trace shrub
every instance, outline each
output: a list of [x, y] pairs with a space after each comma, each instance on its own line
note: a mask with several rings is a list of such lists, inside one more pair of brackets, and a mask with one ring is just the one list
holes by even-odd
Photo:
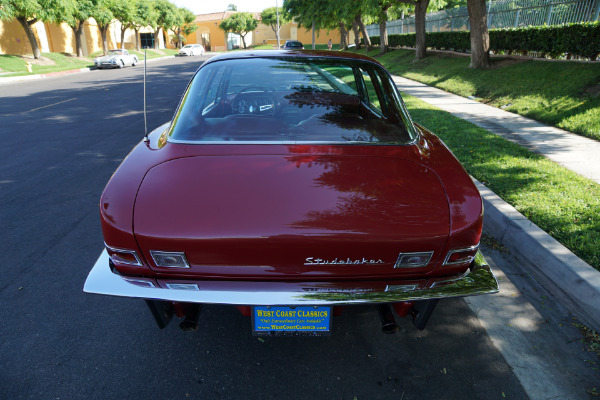
[[[490, 50], [497, 52], [503, 52], [525, 54], [529, 52], [535, 52], [555, 58], [562, 55], [570, 56], [577, 56], [596, 60], [600, 53], [600, 22], [591, 22], [550, 26], [543, 26], [497, 29], [489, 30], [490, 42]], [[470, 50], [470, 31], [456, 31], [454, 32], [428, 32], [426, 38], [427, 47], [439, 49], [462, 51]], [[393, 34], [388, 36], [389, 45], [395, 47], [415, 47], [415, 33]], [[373, 45], [379, 45], [379, 37], [370, 37]]]

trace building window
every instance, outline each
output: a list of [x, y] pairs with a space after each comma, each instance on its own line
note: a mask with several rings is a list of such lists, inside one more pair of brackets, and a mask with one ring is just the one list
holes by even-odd
[[207, 51], [211, 51], [210, 33], [202, 33], [201, 36], [201, 43], [205, 49]]
[[140, 39], [141, 47], [144, 48], [154, 48], [154, 34], [152, 33], [140, 33]]

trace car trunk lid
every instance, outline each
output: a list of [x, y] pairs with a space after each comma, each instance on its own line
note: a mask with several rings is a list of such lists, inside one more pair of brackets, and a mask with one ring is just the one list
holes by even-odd
[[[449, 212], [445, 192], [436, 174], [430, 169], [416, 162], [398, 158], [345, 155], [238, 155], [234, 156], [200, 156], [174, 159], [154, 167], [146, 175], [139, 189], [134, 210], [134, 232], [144, 255], [153, 270], [166, 274], [205, 278], [304, 279], [308, 277], [337, 278], [408, 276], [430, 271], [440, 255], [449, 232]], [[152, 261], [150, 251], [184, 252], [191, 268], [158, 267]], [[416, 268], [394, 268], [400, 252], [434, 252], [429, 265]]]

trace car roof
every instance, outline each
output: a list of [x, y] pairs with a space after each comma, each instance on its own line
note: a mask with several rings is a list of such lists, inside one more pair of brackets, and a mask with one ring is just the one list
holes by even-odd
[[261, 58], [316, 58], [346, 60], [361, 60], [381, 65], [377, 60], [362, 54], [347, 52], [334, 52], [323, 50], [247, 50], [245, 51], [239, 51], [224, 53], [215, 56], [206, 61], [204, 65], [214, 62], [223, 60], [234, 59]]

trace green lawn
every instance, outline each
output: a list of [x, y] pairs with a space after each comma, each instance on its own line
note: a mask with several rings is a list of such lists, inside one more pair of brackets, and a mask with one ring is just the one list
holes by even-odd
[[[86, 60], [64, 55], [60, 53], [42, 53], [42, 56], [54, 61], [54, 64], [50, 65], [37, 65], [32, 63], [32, 74], [40, 74], [59, 71], [67, 70], [90, 67], [93, 66], [93, 62]], [[6, 76], [29, 75], [26, 68], [26, 60], [20, 57], [11, 55], [0, 55], [0, 72], [11, 72], [11, 74], [4, 74], [0, 76]]]
[[[146, 49], [146, 55], [147, 59], [151, 59], [168, 56], [174, 55], [178, 54], [179, 49], [162, 49], [158, 50], [152, 49]], [[141, 51], [129, 50], [127, 51], [131, 54], [135, 54], [141, 62], [144, 58], [144, 50], [142, 49]], [[90, 61], [97, 57], [102, 56], [103, 52], [102, 51], [98, 51], [89, 55]]]
[[600, 63], [590, 63], [559, 61], [528, 61], [515, 63], [507, 59], [494, 59], [495, 68], [487, 71], [468, 69], [470, 58], [432, 53], [422, 60], [414, 63], [414, 51], [399, 49], [379, 57], [377, 49], [368, 54], [376, 57], [391, 73], [421, 82], [465, 97], [474, 96], [483, 102], [593, 139], [600, 140]]
[[[85, 58], [80, 58], [74, 57], [60, 53], [42, 53], [42, 56], [53, 61], [55, 64], [45, 65], [37, 65], [32, 62], [32, 73], [27, 72], [26, 65], [26, 59], [17, 56], [0, 54], [0, 77], [37, 74], [42, 74], [52, 72], [69, 70], [82, 68], [93, 67], [93, 58], [102, 55], [101, 51], [92, 54]], [[161, 50], [147, 49], [147, 58], [150, 59], [167, 56], [178, 54], [178, 49], [161, 49]], [[143, 52], [130, 51], [130, 53], [137, 55], [139, 60], [143, 60]]]
[[520, 146], [415, 98], [404, 94], [403, 96], [414, 120], [430, 129], [447, 144], [469, 173], [488, 187], [542, 229], [548, 233], [593, 267], [600, 270], [600, 185], [568, 170], [539, 155], [535, 154]]

